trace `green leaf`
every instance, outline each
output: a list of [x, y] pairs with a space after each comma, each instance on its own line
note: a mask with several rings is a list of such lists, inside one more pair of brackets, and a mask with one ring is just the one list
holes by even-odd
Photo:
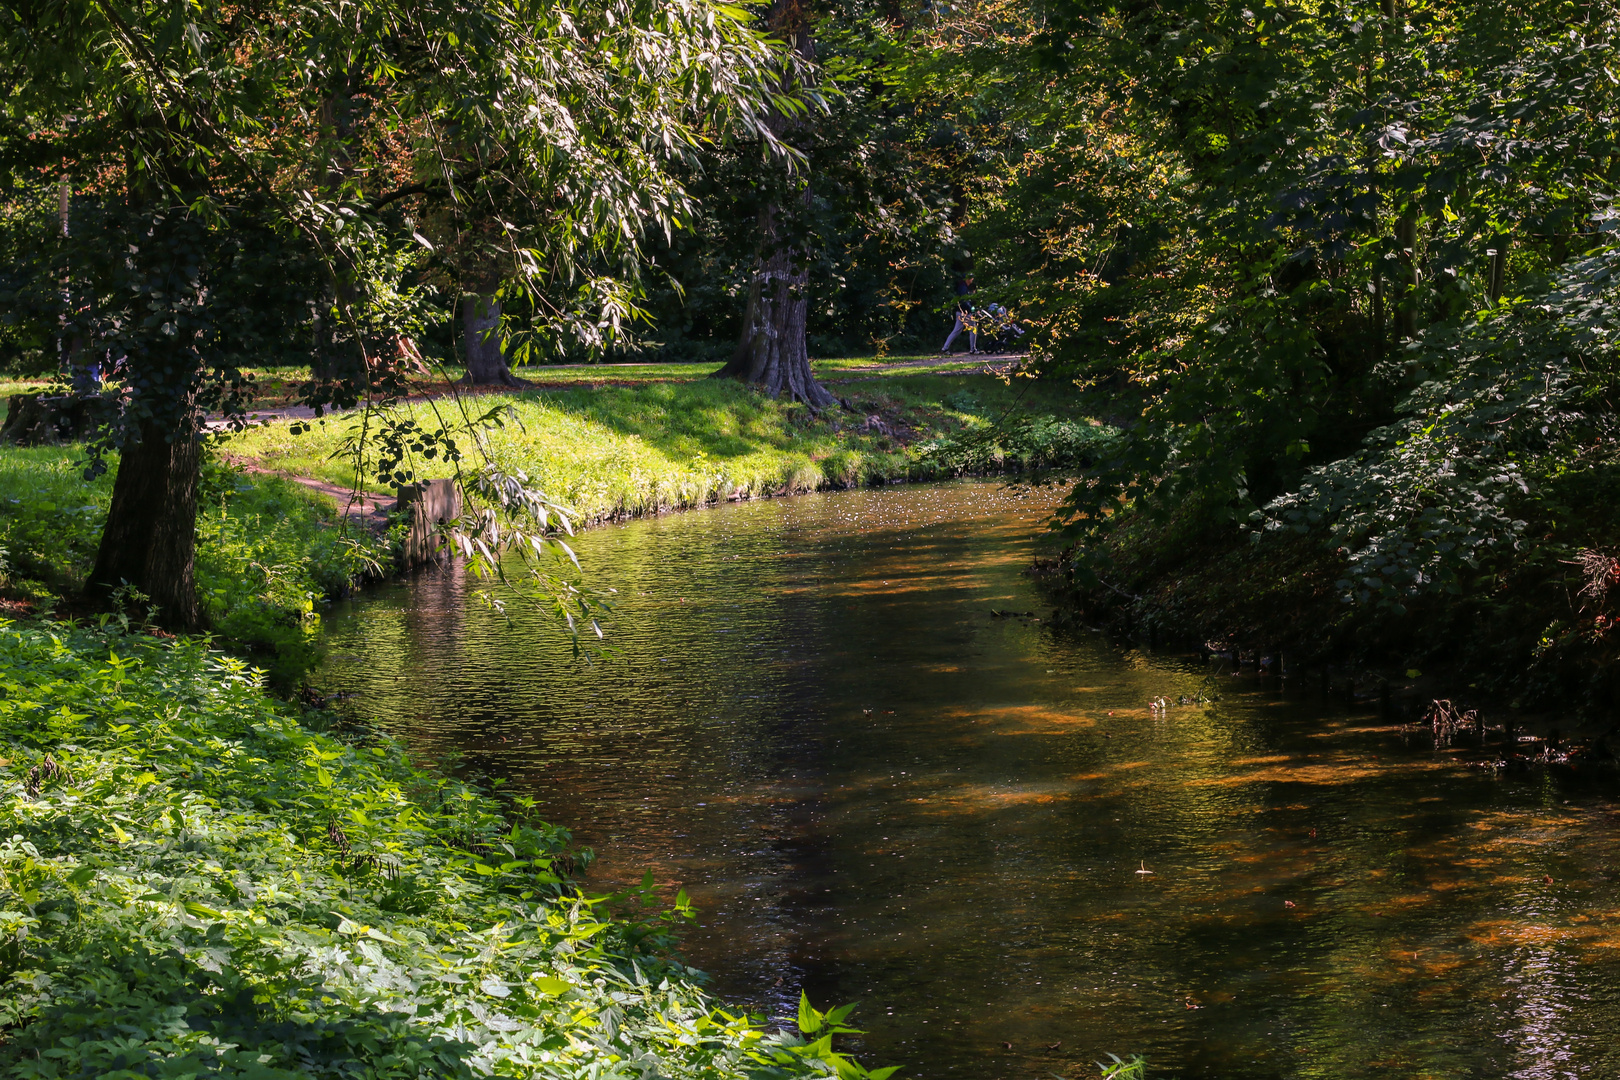
[[856, 1007], [859, 1002], [852, 1002], [831, 1010], [824, 1015], [828, 1024], [836, 1026], [842, 1024], [848, 1016]]
[[529, 981], [539, 991], [550, 996], [557, 996], [572, 988], [572, 984], [562, 979], [550, 976], [531, 976]]
[[810, 1035], [820, 1030], [823, 1025], [823, 1016], [812, 1007], [805, 992], [801, 990], [801, 998], [798, 1011], [798, 1027], [801, 1034]]

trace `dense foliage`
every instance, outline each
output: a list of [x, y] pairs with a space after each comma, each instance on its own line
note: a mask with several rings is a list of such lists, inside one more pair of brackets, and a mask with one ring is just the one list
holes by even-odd
[[685, 905], [619, 922], [568, 883], [568, 836], [451, 778], [411, 767], [396, 745], [361, 733], [313, 730], [323, 719], [266, 699], [250, 669], [191, 640], [161, 641], [106, 628], [0, 625], [0, 993], [0, 1061], [8, 1075], [27, 1077], [215, 1075], [248, 1078], [323, 1076], [765, 1077], [869, 1075], [831, 1047], [847, 1010], [801, 1009], [800, 1034], [770, 1034], [717, 1006], [666, 952]]
[[1552, 657], [1583, 618], [1576, 564], [1583, 549], [1607, 548], [1615, 411], [1610, 315], [1619, 139], [1612, 9], [1536, 1], [1492, 6], [1405, 2], [1311, 5], [1188, 0], [1149, 5], [1051, 0], [1033, 6], [984, 1], [947, 7], [913, 27], [890, 83], [904, 101], [933, 103], [972, 154], [958, 171], [957, 239], [1032, 326], [1041, 371], [1095, 388], [1122, 436], [1088, 459], [1063, 516], [1075, 582], [1086, 591], [1192, 572], [1190, 560], [1223, 559], [1250, 537], [1275, 575], [1314, 583], [1297, 597], [1301, 621], [1344, 623], [1322, 600], [1348, 601], [1364, 629], [1420, 605], [1428, 625], [1491, 630], [1493, 643], [1453, 641], [1495, 661]]

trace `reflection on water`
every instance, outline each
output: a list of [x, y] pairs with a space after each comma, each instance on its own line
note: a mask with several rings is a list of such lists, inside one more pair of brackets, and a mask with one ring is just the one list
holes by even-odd
[[1022, 570], [1046, 495], [962, 484], [854, 492], [731, 506], [587, 533], [578, 546], [595, 579], [619, 588], [618, 660], [583, 668], [548, 626], [485, 611], [451, 572], [420, 578], [332, 613], [328, 681], [428, 755], [454, 749], [529, 795], [601, 855], [591, 874], [602, 887], [654, 875], [689, 889], [704, 915], [685, 950], [728, 997], [785, 1015], [803, 985], [818, 1004], [861, 1000], [869, 1063], [906, 1063], [908, 1077], [1086, 1077], [1106, 1052], [1146, 1054], [1160, 1077], [1620, 1077], [1620, 818], [1609, 777], [1569, 771], [1500, 775], [1412, 744], [1363, 715], [1247, 677], [1220, 676], [1216, 703], [1150, 712], [1151, 699], [1195, 694], [1208, 675], [1203, 665], [1137, 653], [990, 611], [1033, 611], [1039, 602]]

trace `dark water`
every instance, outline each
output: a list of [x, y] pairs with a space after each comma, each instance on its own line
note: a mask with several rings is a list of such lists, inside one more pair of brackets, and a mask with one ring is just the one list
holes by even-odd
[[603, 888], [653, 874], [690, 890], [703, 915], [686, 951], [729, 998], [785, 1015], [804, 986], [818, 1005], [860, 999], [868, 1064], [904, 1063], [911, 1078], [1082, 1077], [1108, 1052], [1146, 1054], [1156, 1077], [1620, 1077], [1620, 807], [1609, 775], [1541, 769], [1506, 775], [1414, 743], [1365, 715], [1247, 676], [1220, 675], [1214, 704], [1150, 710], [1150, 700], [1195, 695], [1210, 673], [1203, 663], [1122, 650], [1097, 637], [988, 613], [1040, 607], [1023, 570], [1046, 493], [1021, 497], [985, 483], [844, 493], [724, 507], [587, 533], [577, 546], [596, 579], [619, 587], [618, 661], [582, 668], [553, 629], [519, 616], [515, 627], [473, 602], [451, 572], [392, 588], [331, 614], [329, 681], [428, 755], [453, 749], [527, 793], [601, 855], [592, 877]]

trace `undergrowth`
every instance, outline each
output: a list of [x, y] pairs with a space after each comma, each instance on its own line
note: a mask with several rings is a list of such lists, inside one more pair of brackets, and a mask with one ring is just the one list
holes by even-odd
[[[393, 560], [386, 542], [360, 529], [342, 529], [329, 501], [285, 479], [244, 474], [217, 463], [208, 463], [200, 485], [196, 567], [198, 595], [211, 625], [223, 640], [266, 666], [278, 685], [294, 683], [315, 660], [319, 601], [344, 594], [357, 580], [380, 575]], [[115, 468], [91, 482], [83, 480], [76, 447], [0, 447], [0, 548], [6, 593], [45, 609], [78, 595], [93, 566], [110, 499]], [[129, 613], [138, 620], [151, 617], [138, 595], [124, 594]]]
[[867, 1077], [866, 1071], [831, 1047], [846, 1011], [801, 1010], [801, 1034], [766, 1034], [755, 1021], [723, 1011], [667, 951], [686, 904], [630, 920], [611, 918], [603, 900], [583, 897], [568, 881], [569, 834], [515, 813], [460, 780], [414, 768], [392, 741], [322, 728], [327, 719], [266, 698], [249, 668], [194, 639], [158, 640], [115, 628], [0, 623], [0, 1072], [15, 1077], [472, 1077]]

